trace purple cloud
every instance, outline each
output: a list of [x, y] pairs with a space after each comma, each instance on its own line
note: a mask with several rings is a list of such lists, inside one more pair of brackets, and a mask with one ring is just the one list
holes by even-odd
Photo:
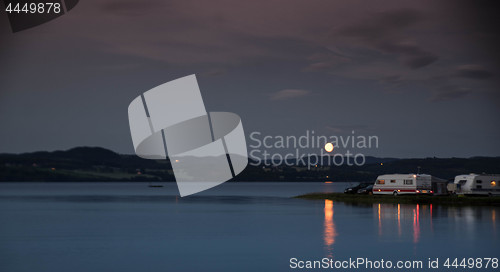
[[271, 94], [270, 96], [270, 100], [284, 100], [296, 98], [305, 96], [311, 93], [311, 91], [298, 89], [285, 89]]

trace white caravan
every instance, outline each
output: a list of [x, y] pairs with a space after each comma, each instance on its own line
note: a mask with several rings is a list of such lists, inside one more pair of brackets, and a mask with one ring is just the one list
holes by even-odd
[[373, 194], [390, 194], [394, 195], [411, 194], [433, 194], [432, 187], [432, 181], [433, 177], [431, 175], [423, 174], [391, 174], [385, 175], [378, 176], [373, 188]]
[[460, 175], [456, 176], [454, 181], [454, 185], [451, 189], [457, 194], [464, 194], [491, 195], [500, 195], [500, 187], [499, 183], [500, 179], [500, 175], [493, 175], [481, 174], [483, 175], [475, 174], [471, 174], [467, 175]]

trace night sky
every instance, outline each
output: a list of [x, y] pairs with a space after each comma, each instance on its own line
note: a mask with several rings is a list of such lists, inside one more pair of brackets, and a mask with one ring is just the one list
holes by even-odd
[[14, 153], [44, 150], [63, 150], [78, 146], [101, 146], [120, 153], [133, 154], [127, 111], [129, 103], [140, 94], [162, 83], [196, 73], [207, 111], [231, 111], [241, 116], [247, 137], [254, 130], [266, 135], [303, 135], [306, 130], [314, 130], [316, 135], [349, 135], [354, 130], [357, 135], [378, 135], [380, 148], [365, 151], [367, 155], [391, 157], [443, 157], [500, 156], [500, 42], [497, 24], [498, 7], [488, 5], [477, 6], [477, 1], [322, 1], [315, 0], [257, 1], [123, 1], [83, 0], [68, 14], [42, 25], [16, 33], [11, 32], [5, 12], [0, 12], [0, 153]]

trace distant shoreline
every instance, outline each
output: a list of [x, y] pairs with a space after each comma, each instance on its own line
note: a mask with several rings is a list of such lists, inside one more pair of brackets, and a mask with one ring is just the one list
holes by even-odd
[[[79, 147], [64, 151], [47, 152], [43, 151], [23, 154], [0, 154], [0, 182], [21, 181], [49, 181], [58, 182], [75, 181], [88, 182], [92, 181], [101, 182], [105, 181], [110, 182], [142, 181], [147, 182], [172, 182], [176, 180], [169, 159], [163, 160], [147, 160], [134, 155], [121, 155], [107, 149], [96, 147]], [[379, 175], [391, 173], [415, 173], [420, 169], [422, 173], [429, 174], [442, 179], [452, 180], [458, 175], [469, 173], [500, 173], [500, 157], [446, 158], [403, 159], [391, 158], [380, 158], [367, 156], [365, 165], [359, 166], [351, 166], [347, 165], [335, 166], [318, 164], [316, 168], [310, 168], [306, 165], [290, 165], [286, 163], [282, 165], [271, 165], [267, 162], [261, 165], [256, 165], [250, 159], [245, 169], [232, 180], [237, 181], [253, 181], [272, 182], [276, 181], [297, 182], [357, 182], [374, 181]]]
[[[10, 180], [0, 180], [0, 184], [3, 183], [161, 183], [175, 183], [175, 180], [171, 181], [159, 180]], [[335, 181], [326, 183], [323, 181], [311, 181], [307, 180], [303, 181], [291, 180], [229, 180], [225, 183], [321, 183], [328, 184], [335, 183], [350, 183], [355, 184], [359, 183], [372, 182], [370, 181]]]
[[433, 204], [451, 206], [500, 206], [500, 196], [486, 197], [488, 196], [469, 196], [465, 197], [453, 196], [427, 196], [423, 195], [417, 196], [413, 195], [403, 196], [381, 195], [361, 195], [355, 194], [333, 193], [311, 193], [294, 197], [296, 198], [314, 200], [330, 200], [348, 203], [370, 204], [383, 203], [406, 204]]

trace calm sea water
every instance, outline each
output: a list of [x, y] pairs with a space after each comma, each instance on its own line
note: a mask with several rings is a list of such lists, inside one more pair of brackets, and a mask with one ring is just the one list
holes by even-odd
[[[144, 183], [0, 183], [0, 271], [10, 272], [21, 271], [77, 272], [84, 271], [294, 271], [290, 267], [290, 258], [301, 260], [320, 260], [325, 257], [341, 260], [360, 257], [372, 260], [423, 260], [425, 268], [413, 271], [426, 271], [428, 258], [438, 258], [441, 266], [446, 258], [493, 257], [500, 258], [500, 209], [489, 207], [443, 207], [427, 205], [406, 205], [388, 204], [356, 205], [320, 200], [315, 201], [290, 198], [296, 195], [312, 192], [338, 192], [347, 187], [349, 183], [227, 183], [197, 195], [180, 199], [174, 182], [162, 188], [150, 188]], [[435, 269], [431, 271], [499, 271], [490, 269]]]

